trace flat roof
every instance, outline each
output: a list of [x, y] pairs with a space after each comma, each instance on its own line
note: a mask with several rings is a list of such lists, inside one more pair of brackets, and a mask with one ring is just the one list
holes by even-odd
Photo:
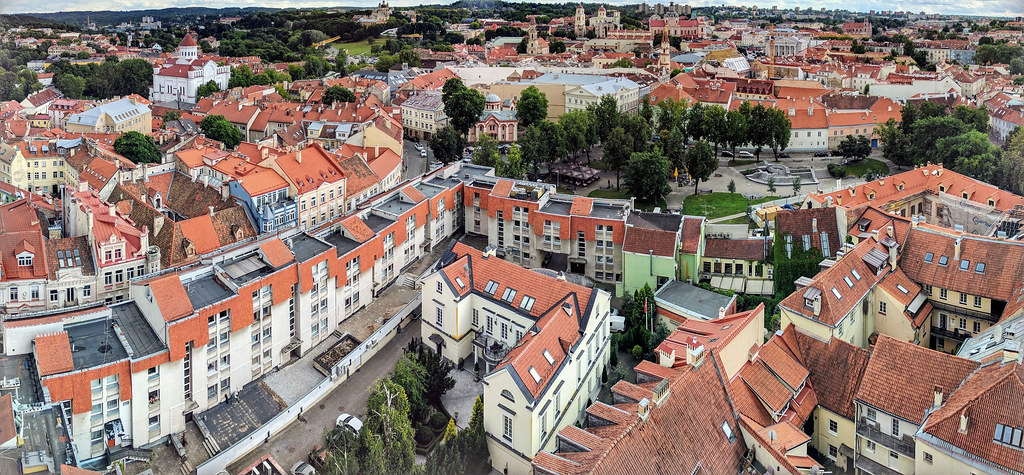
[[730, 297], [683, 282], [673, 280], [668, 282], [654, 293], [656, 301], [662, 301], [708, 320], [718, 318], [719, 308], [728, 308], [734, 297]]
[[166, 350], [166, 346], [159, 338], [134, 301], [134, 300], [118, 304], [110, 307], [114, 321], [120, 329], [130, 348], [128, 352], [133, 358], [141, 357], [157, 353]]
[[396, 221], [381, 216], [375, 215], [371, 213], [364, 218], [363, 221], [373, 232], [378, 233], [392, 224], [396, 222]]
[[96, 367], [128, 358], [128, 354], [106, 319], [97, 319], [87, 322], [66, 326], [71, 348], [72, 357], [75, 370]]
[[548, 202], [537, 211], [545, 213], [568, 216], [571, 208], [571, 202], [558, 201], [554, 200], [548, 200]]
[[361, 244], [345, 236], [339, 231], [334, 231], [329, 234], [321, 238], [335, 247], [339, 258], [344, 255], [353, 250]]
[[242, 285], [267, 276], [277, 271], [260, 257], [258, 253], [254, 252], [240, 257], [226, 260], [217, 265], [226, 272], [231, 279], [237, 284]]
[[624, 205], [617, 206], [595, 201], [592, 206], [590, 215], [594, 217], [610, 219], [618, 219], [622, 218], [623, 208]]
[[443, 191], [447, 189], [447, 187], [425, 182], [420, 183], [413, 186], [428, 198], [432, 198]]
[[297, 262], [304, 262], [330, 249], [329, 245], [307, 234], [300, 234], [285, 241], [287, 245], [294, 255]]
[[388, 198], [384, 201], [372, 207], [372, 208], [398, 216], [400, 216], [407, 211], [411, 210], [416, 205], [402, 201], [399, 195], [395, 194]]
[[192, 306], [196, 310], [224, 300], [229, 298], [235, 295], [214, 278], [212, 274], [187, 282], [182, 282]]

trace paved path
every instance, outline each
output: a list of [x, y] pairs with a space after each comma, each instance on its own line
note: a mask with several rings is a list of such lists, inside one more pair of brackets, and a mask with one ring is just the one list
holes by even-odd
[[726, 221], [736, 218], [748, 216], [746, 213], [738, 213], [732, 215], [711, 219], [708, 220], [708, 223], [716, 223]]
[[285, 468], [289, 468], [298, 461], [306, 459], [311, 448], [316, 444], [323, 442], [325, 431], [334, 426], [338, 415], [345, 412], [355, 415], [361, 419], [365, 419], [366, 404], [370, 389], [376, 380], [390, 373], [412, 338], [420, 336], [420, 319], [415, 319], [391, 341], [347, 380], [341, 384], [316, 406], [304, 410], [303, 417], [306, 422], [297, 421], [252, 452], [229, 465], [228, 473], [234, 473], [252, 463], [261, 455], [268, 452]]

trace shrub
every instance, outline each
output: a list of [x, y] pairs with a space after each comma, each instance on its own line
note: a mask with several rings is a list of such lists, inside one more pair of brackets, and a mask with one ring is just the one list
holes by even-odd
[[643, 348], [638, 344], [632, 348], [632, 354], [635, 359], [639, 360], [642, 358], [643, 352]]
[[827, 169], [830, 175], [835, 178], [841, 178], [846, 177], [848, 173], [846, 167], [841, 165], [833, 164], [828, 164]]
[[602, 370], [602, 383], [606, 383], [608, 382], [608, 378], [607, 367], [603, 367]]
[[416, 430], [415, 437], [416, 442], [422, 445], [428, 445], [433, 438], [434, 434], [432, 430], [428, 427], [424, 425], [420, 425]]
[[610, 365], [615, 368], [618, 364], [617, 342], [613, 340], [610, 349], [611, 354], [610, 357]]
[[447, 425], [448, 419], [444, 414], [438, 411], [431, 412], [429, 419], [429, 423], [432, 428], [437, 431], [441, 430]]
[[727, 188], [730, 193], [735, 193], [736, 189], [736, 185], [734, 180], [730, 180], [729, 184], [728, 184]]

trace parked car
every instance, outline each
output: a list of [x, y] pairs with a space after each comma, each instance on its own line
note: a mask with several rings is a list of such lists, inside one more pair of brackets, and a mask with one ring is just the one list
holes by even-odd
[[829, 156], [827, 152], [823, 151], [817, 151], [819, 152], [815, 152], [813, 156], [816, 157], [827, 157]]
[[427, 154], [425, 149], [420, 149], [420, 156], [423, 158], [427, 157]]
[[[739, 151], [737, 156], [744, 158], [754, 158], [754, 154], [751, 153], [747, 151]], [[780, 157], [787, 157], [789, 156], [782, 153], [779, 154]]]
[[734, 157], [734, 154], [730, 151], [721, 151], [721, 156], [730, 158]]
[[789, 154], [784, 152], [777, 153], [779, 158], [790, 158], [790, 156]]
[[830, 155], [834, 157], [838, 156], [842, 156], [842, 152], [841, 152], [838, 150], [832, 150], [831, 152], [830, 150]]
[[362, 426], [362, 422], [354, 416], [347, 413], [342, 413], [337, 419], [336, 423], [338, 427], [345, 428], [349, 429], [358, 434]]
[[293, 475], [316, 475], [316, 470], [309, 464], [304, 461], [299, 461], [292, 467], [291, 471]]

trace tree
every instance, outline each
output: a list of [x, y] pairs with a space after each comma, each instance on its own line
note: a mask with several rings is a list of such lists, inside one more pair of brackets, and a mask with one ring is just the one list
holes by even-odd
[[462, 136], [467, 136], [469, 129], [479, 121], [480, 116], [483, 112], [486, 106], [484, 95], [477, 90], [466, 88], [459, 79], [449, 79], [442, 88], [442, 97], [445, 113], [449, 118], [449, 122]]
[[415, 354], [408, 352], [396, 362], [395, 369], [389, 378], [404, 389], [410, 406], [410, 417], [418, 420], [426, 418], [431, 410], [426, 401], [425, 388], [423, 382], [428, 378], [424, 369], [415, 359]]
[[897, 165], [900, 168], [913, 164], [909, 154], [909, 142], [907, 136], [893, 118], [889, 118], [885, 123], [879, 125], [875, 130], [883, 144], [883, 157]]
[[734, 180], [730, 179], [730, 181], [728, 185], [727, 184], [727, 189], [729, 193], [735, 193], [736, 191], [736, 185]]
[[418, 361], [425, 371], [426, 377], [424, 384], [425, 393], [430, 400], [435, 404], [439, 405], [443, 395], [455, 386], [455, 380], [450, 374], [453, 368], [453, 363], [442, 358], [438, 353], [430, 351], [422, 351], [418, 353]]
[[935, 158], [953, 170], [979, 180], [987, 182], [991, 180], [997, 161], [997, 149], [991, 145], [987, 134], [976, 130], [971, 130], [961, 135], [950, 137], [943, 137], [936, 141]]
[[941, 138], [958, 136], [972, 129], [969, 126], [955, 117], [947, 116], [925, 118], [915, 121], [912, 130], [910, 146], [910, 154], [916, 164], [921, 164], [931, 160], [936, 148], [936, 144]]
[[359, 435], [342, 428], [333, 428], [327, 431], [327, 448], [328, 450], [325, 465], [326, 472], [335, 475], [357, 475], [360, 473], [359, 468], [359, 456], [358, 452], [360, 447]]
[[624, 181], [626, 187], [635, 198], [651, 203], [657, 203], [671, 192], [671, 188], [668, 183], [669, 177], [669, 162], [657, 149], [652, 152], [636, 152], [631, 155], [626, 167]]
[[715, 156], [717, 158], [719, 144], [726, 142], [727, 127], [726, 120], [726, 110], [721, 106], [716, 104], [704, 108], [704, 117], [703, 130], [705, 139], [713, 145]]
[[1009, 66], [1009, 70], [1010, 74], [1017, 75], [1024, 75], [1024, 58], [1015, 58], [1010, 61]]
[[71, 74], [64, 74], [55, 78], [53, 82], [55, 87], [64, 94], [65, 97], [76, 99], [81, 99], [86, 86], [86, 81], [84, 78]]
[[708, 179], [718, 167], [718, 161], [711, 146], [705, 141], [701, 140], [694, 143], [692, 147], [687, 150], [686, 160], [688, 173], [695, 183], [694, 195], [698, 193], [699, 183]]
[[247, 87], [251, 85], [254, 77], [250, 67], [247, 65], [243, 65], [235, 68], [232, 68], [228, 86], [229, 88], [242, 87]]
[[566, 46], [564, 42], [556, 39], [549, 42], [549, 52], [552, 54], [558, 54], [566, 52]]
[[799, 194], [801, 189], [800, 177], [795, 177], [794, 182], [793, 180], [792, 186], [794, 194], [794, 196]]
[[520, 180], [525, 178], [528, 166], [523, 160], [521, 154], [519, 145], [512, 144], [504, 160], [499, 156], [495, 163], [495, 175], [501, 177], [510, 178]]
[[336, 102], [351, 103], [358, 101], [355, 95], [351, 90], [336, 84], [335, 86], [331, 86], [326, 89], [323, 95], [322, 102], [328, 106]]
[[588, 129], [590, 126], [590, 118], [585, 110], [574, 110], [561, 115], [558, 122], [563, 128], [565, 135], [566, 146], [569, 152], [575, 157], [577, 153], [587, 147], [588, 143]]
[[523, 91], [517, 104], [517, 109], [516, 114], [521, 128], [526, 129], [538, 122], [545, 119], [548, 113], [548, 101], [545, 94], [539, 90], [536, 86], [530, 86]]
[[735, 161], [736, 148], [748, 143], [748, 133], [746, 116], [738, 110], [727, 111], [725, 121], [724, 142], [730, 149], [733, 154], [731, 161]]
[[358, 457], [360, 461], [360, 469], [366, 471], [363, 473], [385, 473], [386, 468], [384, 448], [384, 443], [378, 435], [374, 434], [373, 430], [365, 426], [359, 433], [359, 444]]
[[[410, 472], [415, 462], [415, 443], [413, 437], [413, 430], [409, 416], [410, 405], [403, 387], [388, 379], [378, 380], [371, 390], [367, 403], [366, 416], [363, 429], [380, 437], [383, 465], [383, 472], [365, 472], [372, 473], [405, 474]], [[422, 353], [437, 354], [426, 350]], [[368, 457], [363, 457], [364, 464]], [[369, 469], [364, 465], [363, 470]]]
[[638, 115], [622, 116], [619, 121], [626, 133], [632, 137], [633, 152], [644, 152], [648, 150], [648, 143], [652, 135], [650, 126], [644, 118]]
[[297, 64], [289, 64], [288, 67], [288, 73], [292, 80], [296, 81], [305, 79], [306, 75], [304, 67]]
[[996, 168], [1000, 172], [993, 175], [993, 184], [1019, 195], [1024, 193], [1024, 127], [1017, 127], [1007, 136], [998, 158]]
[[559, 124], [546, 120], [542, 120], [527, 129], [524, 135], [520, 137], [519, 144], [521, 148], [523, 160], [536, 172], [541, 164], [550, 163], [558, 160], [566, 154], [564, 132]]
[[749, 144], [755, 148], [755, 155], [758, 160], [761, 152], [763, 148], [771, 145], [773, 136], [771, 128], [771, 124], [773, 115], [772, 109], [767, 108], [759, 103], [748, 110], [751, 110], [747, 119], [748, 140]]
[[616, 174], [616, 190], [620, 189], [620, 173], [622, 169], [627, 163], [632, 153], [633, 148], [632, 137], [626, 133], [622, 127], [615, 127], [610, 133], [604, 147], [603, 154], [603, 158], [610, 168], [614, 170]]
[[602, 96], [599, 102], [594, 107], [594, 111], [599, 140], [603, 143], [607, 140], [608, 135], [612, 129], [619, 125], [620, 118], [617, 101], [611, 94]]
[[952, 116], [957, 119], [963, 122], [975, 130], [987, 134], [989, 130], [989, 116], [986, 105], [979, 108], [968, 107], [964, 105], [959, 105], [954, 108]]
[[870, 143], [867, 137], [863, 135], [847, 135], [839, 144], [837, 150], [841, 153], [844, 158], [855, 160], [862, 160], [868, 157], [871, 151]]
[[778, 152], [784, 150], [788, 145], [791, 135], [791, 122], [784, 111], [777, 109], [770, 109], [771, 145], [775, 159], [779, 161]]
[[301, 31], [299, 37], [301, 42], [303, 46], [308, 47], [312, 46], [314, 44], [328, 39], [328, 36], [323, 31], [312, 29]]
[[137, 164], [148, 163], [161, 163], [161, 158], [159, 148], [152, 137], [143, 134], [135, 131], [130, 131], [125, 133], [116, 139], [114, 143], [114, 150], [119, 154]]
[[516, 48], [516, 52], [521, 55], [526, 54], [528, 50], [528, 40], [525, 36], [517, 45]]
[[777, 189], [776, 188], [775, 180], [774, 176], [769, 176], [768, 180], [767, 181], [767, 191], [772, 194], [776, 193]]
[[479, 460], [481, 459], [486, 460], [488, 452], [486, 437], [486, 433], [484, 429], [484, 420], [482, 396], [478, 396], [475, 400], [470, 420], [467, 428], [459, 435], [465, 435], [467, 442], [465, 446], [471, 457]]
[[662, 131], [671, 131], [678, 128], [681, 132], [685, 129], [686, 101], [677, 101], [670, 99], [665, 99], [657, 104], [658, 110], [657, 118], [658, 120], [658, 129]]
[[303, 58], [304, 63], [303, 67], [307, 78], [320, 78], [326, 75], [330, 70], [330, 65], [324, 58], [312, 55], [308, 55]]
[[475, 145], [475, 149], [473, 153], [472, 162], [478, 165], [490, 167], [494, 167], [499, 158], [498, 143], [493, 137], [486, 133], [479, 136]]
[[205, 116], [200, 123], [200, 128], [207, 137], [222, 142], [228, 149], [233, 149], [239, 145], [243, 139], [242, 133], [237, 129], [222, 115]]
[[446, 125], [434, 133], [430, 139], [430, 146], [434, 153], [434, 157], [446, 165], [460, 159], [465, 147], [465, 141], [462, 136], [450, 125]]
[[200, 85], [197, 89], [197, 98], [203, 98], [208, 97], [215, 93], [221, 91], [218, 85], [213, 79], [204, 84]]
[[662, 133], [660, 144], [664, 154], [669, 161], [672, 170], [685, 170], [686, 165], [685, 163], [686, 145], [685, 147], [683, 132], [678, 128], [674, 128], [669, 130], [667, 134]]
[[162, 118], [165, 123], [175, 121], [181, 118], [181, 111], [170, 109], [172, 110], [167, 110], [164, 114]]
[[705, 106], [701, 103], [698, 102], [693, 104], [687, 111], [686, 130], [688, 137], [694, 140], [701, 140], [705, 138], [704, 123], [705, 116], [704, 112]]

